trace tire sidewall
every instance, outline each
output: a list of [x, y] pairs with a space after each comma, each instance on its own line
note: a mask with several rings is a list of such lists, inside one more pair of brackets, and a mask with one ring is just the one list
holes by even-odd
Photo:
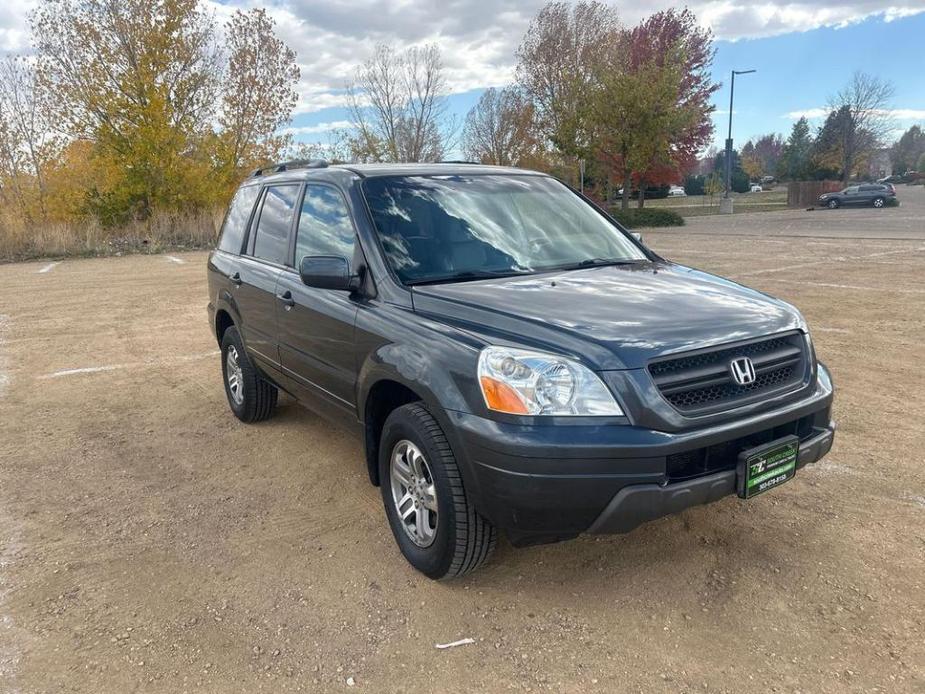
[[[379, 449], [380, 486], [387, 517], [396, 541], [404, 556], [415, 568], [431, 578], [441, 578], [447, 573], [453, 559], [456, 539], [456, 520], [451, 486], [446, 474], [443, 457], [426, 431], [423, 431], [418, 420], [404, 408], [399, 408], [390, 415], [383, 428]], [[390, 462], [395, 444], [404, 439], [414, 442], [424, 454], [434, 480], [438, 507], [438, 519], [436, 535], [432, 544], [424, 548], [418, 546], [407, 536], [397, 512], [392, 496]]]
[[831, 209], [837, 209], [840, 205], [838, 201], [837, 200], [833, 200], [828, 203], [828, 207]]
[[[875, 198], [873, 202], [873, 206], [876, 208], [881, 209], [885, 206], [885, 199], [881, 198]], [[879, 206], [878, 204], [879, 201]]]

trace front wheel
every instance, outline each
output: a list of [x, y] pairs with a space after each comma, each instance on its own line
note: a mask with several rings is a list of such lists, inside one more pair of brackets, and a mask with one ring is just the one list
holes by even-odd
[[873, 206], [876, 208], [883, 208], [885, 204], [885, 199], [881, 197], [878, 197], [873, 200]]
[[829, 209], [837, 209], [840, 205], [839, 201], [837, 199], [833, 199], [828, 201], [827, 205]]
[[477, 513], [467, 494], [453, 453], [439, 424], [422, 403], [412, 403], [398, 408], [391, 413], [384, 424], [379, 450], [380, 485], [387, 517], [396, 541], [402, 553], [412, 566], [432, 579], [454, 578], [473, 571], [486, 561], [496, 545], [497, 530]]

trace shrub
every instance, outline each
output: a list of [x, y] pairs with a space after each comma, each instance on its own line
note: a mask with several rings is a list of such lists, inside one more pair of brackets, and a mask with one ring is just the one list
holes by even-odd
[[611, 212], [612, 216], [623, 225], [630, 229], [650, 227], [684, 226], [684, 219], [675, 212], [667, 209], [657, 208], [631, 208], [625, 211], [616, 206]]

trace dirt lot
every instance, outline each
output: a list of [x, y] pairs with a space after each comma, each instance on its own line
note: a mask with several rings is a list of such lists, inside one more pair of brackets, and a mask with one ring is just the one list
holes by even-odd
[[[385, 521], [378, 492], [368, 484], [358, 443], [287, 399], [271, 422], [249, 427], [235, 421], [224, 401], [217, 350], [205, 323], [205, 253], [0, 265], [0, 692], [223, 692], [392, 691], [925, 692], [925, 281], [925, 218], [900, 210], [741, 215], [712, 227], [645, 234], [651, 246], [671, 258], [736, 278], [792, 301], [808, 315], [820, 357], [834, 370], [839, 437], [830, 456], [778, 490], [747, 503], [732, 498], [642, 527], [631, 534], [516, 551], [502, 543], [493, 561], [479, 573], [458, 582], [434, 583], [413, 572], [398, 554]], [[434, 645], [466, 637], [477, 642], [446, 651]], [[811, 238], [777, 237], [784, 224]], [[835, 238], [847, 227], [872, 239]], [[904, 241], [884, 238], [902, 229]]]

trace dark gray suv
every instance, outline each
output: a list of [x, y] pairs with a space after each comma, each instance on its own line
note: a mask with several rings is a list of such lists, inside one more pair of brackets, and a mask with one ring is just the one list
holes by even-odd
[[889, 201], [895, 200], [895, 190], [892, 185], [876, 184], [861, 184], [848, 187], [839, 192], [827, 193], [820, 196], [818, 201], [819, 205], [833, 209], [843, 206], [871, 206], [882, 209]]
[[329, 166], [322, 162], [297, 162], [257, 171], [237, 190], [224, 222], [219, 247], [209, 256], [209, 320], [221, 349], [226, 394], [233, 413], [247, 423], [270, 417], [280, 389], [363, 438], [370, 482], [381, 487], [385, 511], [400, 550], [412, 565], [432, 578], [456, 577], [477, 567], [490, 555], [500, 528], [515, 546], [557, 541], [585, 533], [624, 533], [644, 522], [734, 494], [745, 500], [781, 484], [828, 452], [833, 442], [832, 380], [815, 355], [807, 324], [795, 307], [727, 280], [662, 259], [580, 194], [547, 175], [514, 169], [460, 164]]

